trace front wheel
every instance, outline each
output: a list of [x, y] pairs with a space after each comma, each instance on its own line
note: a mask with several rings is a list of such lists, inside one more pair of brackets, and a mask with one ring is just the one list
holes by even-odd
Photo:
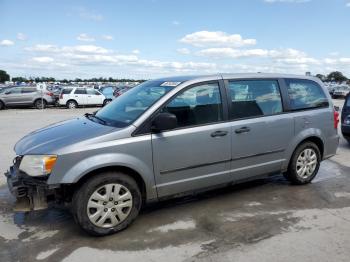
[[317, 174], [320, 164], [321, 159], [321, 155], [320, 151], [318, 147], [315, 143], [311, 142], [306, 142], [297, 147], [297, 148], [293, 154], [292, 158], [289, 165], [288, 171], [284, 175], [292, 184], [303, 185], [311, 182]]
[[108, 104], [113, 100], [110, 99], [105, 99], [103, 102], [103, 106], [107, 105]]
[[138, 186], [133, 178], [123, 173], [106, 172], [106, 173], [97, 175], [83, 184], [73, 196], [73, 212], [75, 219], [82, 229], [92, 235], [101, 236], [115, 233], [121, 231], [132, 223], [137, 216], [141, 207], [141, 194]]
[[1, 100], [0, 102], [0, 110], [1, 110], [5, 109], [5, 105]]

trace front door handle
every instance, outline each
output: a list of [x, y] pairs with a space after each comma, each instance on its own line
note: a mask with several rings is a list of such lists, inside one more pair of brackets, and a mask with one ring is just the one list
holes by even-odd
[[226, 131], [222, 131], [218, 130], [220, 131], [216, 131], [212, 133], [211, 132], [211, 137], [219, 137], [226, 136], [228, 132]]
[[250, 128], [248, 127], [242, 127], [235, 130], [235, 132], [236, 134], [245, 133], [250, 131]]

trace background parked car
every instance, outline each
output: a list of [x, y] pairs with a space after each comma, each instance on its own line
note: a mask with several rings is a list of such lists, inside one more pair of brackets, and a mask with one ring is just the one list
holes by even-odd
[[349, 92], [350, 91], [350, 87], [346, 85], [342, 85], [342, 86], [335, 87], [334, 92], [333, 90], [332, 98], [345, 98]]
[[341, 122], [341, 127], [342, 133], [344, 137], [349, 143], [350, 145], [350, 94], [348, 94], [345, 99], [344, 105], [342, 109]]
[[99, 91], [106, 97], [107, 101], [106, 103], [108, 103], [112, 101], [114, 97], [114, 93], [120, 90], [120, 88], [115, 86], [104, 86], [100, 88]]
[[71, 109], [76, 108], [79, 106], [81, 106], [104, 105], [108, 103], [108, 101], [104, 95], [100, 92], [92, 88], [74, 87], [69, 87], [71, 88], [67, 88], [63, 89], [60, 95], [59, 101], [59, 105], [62, 106], [66, 106], [66, 107]]
[[120, 89], [115, 91], [114, 93], [114, 97], [117, 97], [123, 94], [132, 88], [132, 87], [125, 86], [125, 87], [120, 88]]
[[53, 93], [46, 91], [40, 91], [35, 87], [12, 87], [14, 88], [9, 88], [0, 93], [0, 109], [4, 109], [5, 107], [24, 106], [33, 106], [39, 109], [45, 108], [48, 104], [54, 104], [54, 100]]

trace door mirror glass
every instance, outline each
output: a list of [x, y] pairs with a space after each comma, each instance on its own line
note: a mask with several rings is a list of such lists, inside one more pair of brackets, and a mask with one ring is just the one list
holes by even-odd
[[159, 113], [155, 118], [152, 123], [152, 131], [158, 133], [162, 131], [169, 130], [171, 130], [177, 127], [177, 119], [176, 115], [169, 113]]

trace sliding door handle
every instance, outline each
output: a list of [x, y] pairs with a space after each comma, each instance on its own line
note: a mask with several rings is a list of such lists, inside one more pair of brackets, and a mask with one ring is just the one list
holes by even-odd
[[236, 134], [245, 133], [250, 131], [250, 128], [248, 127], [242, 127], [235, 130], [235, 132]]
[[225, 136], [229, 133], [226, 131], [222, 131], [218, 130], [220, 131], [216, 131], [212, 133], [211, 132], [211, 137], [220, 137]]

